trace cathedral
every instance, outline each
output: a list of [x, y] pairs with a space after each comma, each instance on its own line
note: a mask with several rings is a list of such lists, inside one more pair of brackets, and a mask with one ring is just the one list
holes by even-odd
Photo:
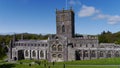
[[98, 37], [94, 36], [89, 36], [91, 35], [85, 36], [84, 35], [77, 37], [79, 36], [75, 36], [74, 17], [74, 11], [71, 9], [67, 10], [61, 9], [63, 10], [56, 10], [56, 34], [54, 35], [49, 36], [47, 40], [27, 40], [21, 39], [16, 41], [14, 35], [13, 40], [10, 41], [9, 46], [9, 60], [12, 61], [26, 59], [42, 60], [40, 59], [48, 60], [50, 62], [58, 62], [69, 61], [82, 60], [86, 60], [97, 59], [104, 58], [119, 57], [120, 55], [120, 46], [113, 43], [99, 43]]

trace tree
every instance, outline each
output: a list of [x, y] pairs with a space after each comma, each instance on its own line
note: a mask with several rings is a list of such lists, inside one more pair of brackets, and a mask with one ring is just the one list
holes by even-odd
[[0, 45], [0, 59], [4, 59], [2, 58], [4, 57], [6, 53], [5, 54], [5, 49], [3, 48], [1, 44]]

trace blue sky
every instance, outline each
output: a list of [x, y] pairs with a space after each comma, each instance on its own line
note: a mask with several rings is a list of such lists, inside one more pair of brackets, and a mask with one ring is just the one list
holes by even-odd
[[[12, 33], [10, 32], [18, 33], [22, 33], [26, 32], [31, 33], [35, 33], [40, 34], [38, 33], [47, 34], [49, 33], [52, 34], [56, 33], [56, 16], [55, 12], [56, 8], [60, 10], [62, 10], [62, 8], [65, 8], [66, 10], [66, 0], [0, 0], [0, 33]], [[67, 0], [67, 9], [72, 6], [75, 13], [75, 32], [81, 34], [100, 34], [103, 30], [108, 31], [108, 30], [114, 33], [120, 31], [120, 7], [119, 9], [120, 4], [120, 0]]]

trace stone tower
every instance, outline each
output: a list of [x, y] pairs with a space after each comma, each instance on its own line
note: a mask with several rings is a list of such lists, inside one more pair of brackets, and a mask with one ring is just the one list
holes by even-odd
[[68, 10], [63, 10], [65, 9], [61, 10], [56, 10], [56, 25], [57, 35], [60, 36], [61, 35], [66, 37], [71, 38], [74, 36], [74, 13], [72, 9]]

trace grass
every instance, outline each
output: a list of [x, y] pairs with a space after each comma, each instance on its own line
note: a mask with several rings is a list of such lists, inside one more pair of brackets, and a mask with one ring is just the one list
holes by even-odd
[[[65, 68], [118, 68], [118, 66], [66, 66]], [[59, 66], [59, 67], [52, 66], [54, 67], [50, 67], [53, 68], [63, 68], [65, 67], [60, 66], [62, 67]]]
[[[120, 58], [109, 58], [105, 59], [101, 59], [89, 60], [76, 61], [64, 62], [55, 62], [54, 66], [53, 63], [48, 62], [44, 60], [39, 60], [41, 61], [35, 60], [22, 60], [16, 62], [18, 63], [13, 64], [15, 63], [4, 63], [0, 64], [0, 68], [49, 68], [50, 65], [50, 68], [64, 68], [64, 64], [65, 66], [65, 68], [120, 68]], [[32, 63], [32, 62], [37, 62], [33, 64]], [[0, 61], [2, 61], [1, 59]]]
[[[120, 68], [120, 66], [116, 65], [117, 66], [105, 66], [99, 65], [101, 66], [65, 66], [65, 68]], [[10, 68], [49, 68], [47, 65], [47, 67], [36, 65], [28, 66], [30, 65], [22, 65], [18, 64], [15, 66]], [[64, 66], [62, 65], [58, 66], [50, 66], [50, 68], [64, 68]]]
[[101, 59], [87, 60], [78, 61], [64, 62], [59, 62], [55, 64], [61, 64], [65, 63], [63, 64], [74, 65], [120, 65], [120, 58], [109, 58], [105, 59]]
[[[65, 68], [119, 68], [118, 66], [66, 66]], [[25, 65], [19, 66], [19, 65], [13, 68], [44, 68], [46, 67], [36, 66], [32, 66], [30, 67]], [[52, 66], [49, 68], [64, 68], [63, 66]], [[48, 68], [47, 66], [46, 68]]]

